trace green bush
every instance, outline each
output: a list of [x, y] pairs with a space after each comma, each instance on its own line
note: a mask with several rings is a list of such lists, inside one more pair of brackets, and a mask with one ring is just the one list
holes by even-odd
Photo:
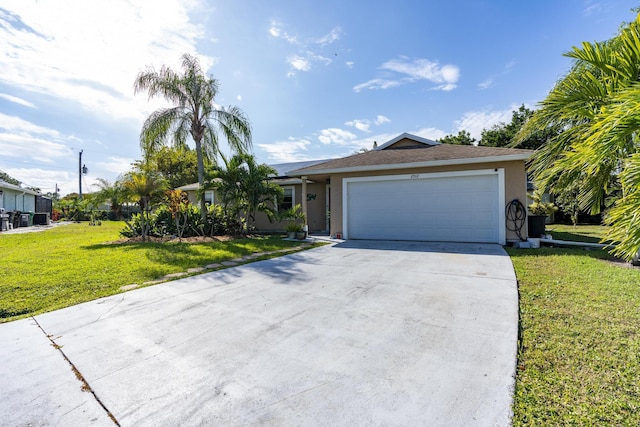
[[[208, 207], [206, 220], [203, 222], [200, 215], [200, 210], [197, 206], [188, 204], [179, 208], [177, 213], [178, 222], [167, 205], [160, 205], [149, 217], [149, 230], [148, 235], [154, 237], [176, 236], [186, 237], [224, 235], [240, 235], [243, 228], [241, 223], [226, 213], [220, 205], [213, 205]], [[130, 226], [121, 231], [121, 235], [125, 237], [132, 237], [141, 235], [141, 213], [134, 213], [129, 222]]]

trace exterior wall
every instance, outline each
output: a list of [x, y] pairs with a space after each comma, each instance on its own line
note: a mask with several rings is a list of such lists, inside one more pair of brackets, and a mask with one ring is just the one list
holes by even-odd
[[[465, 165], [443, 166], [427, 168], [416, 168], [376, 171], [360, 172], [331, 175], [331, 223], [330, 232], [332, 237], [343, 233], [343, 220], [342, 216], [343, 206], [342, 184], [344, 178], [374, 176], [413, 174], [418, 173], [423, 174], [428, 173], [462, 171], [487, 169], [504, 168], [505, 178], [505, 204], [517, 198], [526, 206], [527, 201], [525, 161], [511, 161], [509, 162], [502, 162], [484, 163]], [[506, 240], [517, 240], [516, 234], [507, 230]], [[525, 223], [522, 231], [523, 237], [527, 238], [527, 227]]]
[[[190, 204], [197, 206], [200, 206], [197, 197], [197, 191], [195, 190], [183, 190], [186, 194], [187, 192], [188, 199]], [[214, 204], [219, 204], [218, 201], [218, 197], [217, 192], [216, 194], [214, 190]]]
[[[315, 195], [315, 199], [307, 200], [307, 221], [310, 232], [318, 232], [326, 229], [326, 185], [324, 182], [318, 183], [307, 183], [307, 195]], [[285, 230], [286, 222], [270, 222], [265, 214], [258, 212], [256, 216], [255, 226], [258, 231], [274, 231], [281, 232]], [[294, 187], [294, 204], [302, 204], [302, 184], [294, 184], [292, 185], [283, 185], [283, 187]]]
[[11, 189], [2, 188], [3, 193], [2, 196], [3, 201], [0, 205], [2, 207], [7, 211], [35, 212], [35, 195], [25, 193]]

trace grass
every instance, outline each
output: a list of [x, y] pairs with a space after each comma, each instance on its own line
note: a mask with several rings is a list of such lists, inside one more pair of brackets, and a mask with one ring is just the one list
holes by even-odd
[[2, 259], [0, 271], [0, 322], [5, 322], [53, 310], [121, 292], [120, 287], [124, 285], [139, 284], [157, 279], [171, 273], [184, 272], [188, 269], [226, 261], [254, 253], [270, 251], [299, 246], [298, 242], [285, 241], [276, 236], [234, 240], [226, 242], [184, 243], [153, 243], [105, 244], [119, 239], [119, 231], [124, 228], [124, 223], [106, 221], [99, 227], [91, 227], [86, 223], [76, 223], [34, 233], [0, 235], [0, 252]]
[[600, 243], [602, 239], [608, 230], [609, 227], [602, 225], [576, 225], [578, 226], [559, 224], [551, 224], [546, 226], [546, 232], [552, 235], [554, 239], [579, 242]]
[[[544, 248], [533, 250], [508, 249], [514, 265], [519, 284], [522, 334], [517, 371], [513, 422], [515, 426], [534, 425], [640, 425], [640, 285], [640, 269], [617, 263], [601, 250], [586, 251], [578, 249]], [[560, 231], [563, 233], [597, 239], [601, 228], [579, 227], [579, 230]]]

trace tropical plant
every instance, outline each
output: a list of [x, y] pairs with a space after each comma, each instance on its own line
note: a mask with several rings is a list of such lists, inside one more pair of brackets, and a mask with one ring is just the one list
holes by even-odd
[[291, 208], [282, 211], [278, 213], [278, 219], [281, 221], [285, 221], [288, 223], [286, 227], [286, 231], [302, 231], [302, 223], [306, 222], [306, 217], [304, 213], [300, 204], [295, 204]]
[[186, 192], [179, 190], [170, 190], [166, 192], [167, 207], [175, 224], [175, 230], [178, 238], [182, 238], [185, 231], [189, 223], [188, 209], [190, 204]]
[[[188, 136], [193, 139], [197, 156], [198, 182], [203, 187], [205, 175], [205, 159], [213, 164], [220, 153], [219, 132], [223, 134], [231, 149], [239, 153], [244, 153], [251, 148], [251, 129], [247, 118], [238, 107], [232, 106], [225, 108], [217, 105], [214, 100], [218, 93], [219, 83], [215, 78], [205, 76], [197, 58], [185, 53], [182, 57], [182, 73], [176, 73], [165, 65], [158, 71], [148, 69], [138, 74], [135, 83], [135, 92], [147, 91], [150, 99], [159, 96], [171, 101], [174, 106], [157, 110], [146, 119], [140, 137], [141, 146], [146, 158], [170, 141], [177, 147], [185, 147]], [[201, 218], [206, 219], [205, 199], [201, 197]]]
[[97, 203], [105, 202], [109, 202], [111, 211], [113, 215], [114, 219], [118, 220], [122, 219], [122, 206], [130, 199], [130, 195], [128, 189], [121, 180], [117, 180], [113, 183], [103, 178], [98, 178], [96, 185], [99, 189], [94, 196]]
[[544, 193], [540, 190], [535, 190], [531, 196], [532, 203], [528, 206], [530, 214], [535, 215], [548, 216], [554, 212], [558, 209], [552, 202], [548, 202], [544, 200]]
[[248, 233], [252, 228], [257, 212], [262, 212], [272, 221], [276, 215], [277, 200], [283, 197], [283, 189], [277, 184], [270, 182], [271, 177], [276, 176], [276, 170], [265, 164], [258, 164], [254, 156], [245, 154], [237, 154], [227, 161], [223, 156], [225, 167], [213, 167], [205, 184], [200, 191], [204, 191], [205, 188], [215, 188], [221, 199], [223, 206], [230, 214], [244, 224], [244, 232]]
[[[149, 216], [154, 202], [158, 201], [165, 187], [165, 184], [161, 177], [156, 172], [144, 171], [134, 171], [129, 173], [125, 176], [124, 185], [137, 199], [141, 211], [139, 217], [141, 225], [140, 230], [140, 235], [143, 241], [145, 241], [149, 231]], [[133, 232], [134, 228], [129, 223], [125, 221], [129, 227]]]
[[634, 21], [622, 28], [618, 35], [607, 41], [595, 43], [585, 43], [566, 54], [575, 60], [570, 72], [559, 81], [518, 135], [519, 139], [525, 138], [533, 132], [559, 125], [563, 131], [551, 139], [534, 156], [531, 169], [537, 182], [544, 188], [553, 190], [564, 188], [577, 181], [581, 184], [578, 196], [580, 207], [594, 214], [599, 213], [608, 197], [622, 185], [622, 193], [607, 219], [612, 227], [609, 237], [620, 243], [615, 253], [629, 260], [637, 252], [640, 241], [640, 228], [631, 227], [635, 219], [625, 215], [636, 215], [640, 208], [640, 199], [634, 195], [636, 190], [632, 186], [635, 181], [637, 172], [638, 133], [640, 125], [640, 14]]

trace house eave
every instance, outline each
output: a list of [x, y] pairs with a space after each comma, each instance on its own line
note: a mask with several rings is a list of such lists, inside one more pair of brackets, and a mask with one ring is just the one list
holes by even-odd
[[0, 183], [0, 190], [5, 189], [15, 191], [21, 193], [37, 196], [43, 195], [41, 193], [18, 186], [3, 181], [1, 182]]
[[322, 169], [318, 169], [311, 171], [296, 170], [289, 172], [290, 176], [307, 176], [325, 174], [360, 172], [392, 170], [427, 167], [448, 166], [499, 162], [518, 161], [525, 161], [532, 155], [528, 153], [515, 154], [495, 156], [461, 159], [438, 160], [418, 162], [389, 164], [371, 165], [356, 166], [339, 168]]

